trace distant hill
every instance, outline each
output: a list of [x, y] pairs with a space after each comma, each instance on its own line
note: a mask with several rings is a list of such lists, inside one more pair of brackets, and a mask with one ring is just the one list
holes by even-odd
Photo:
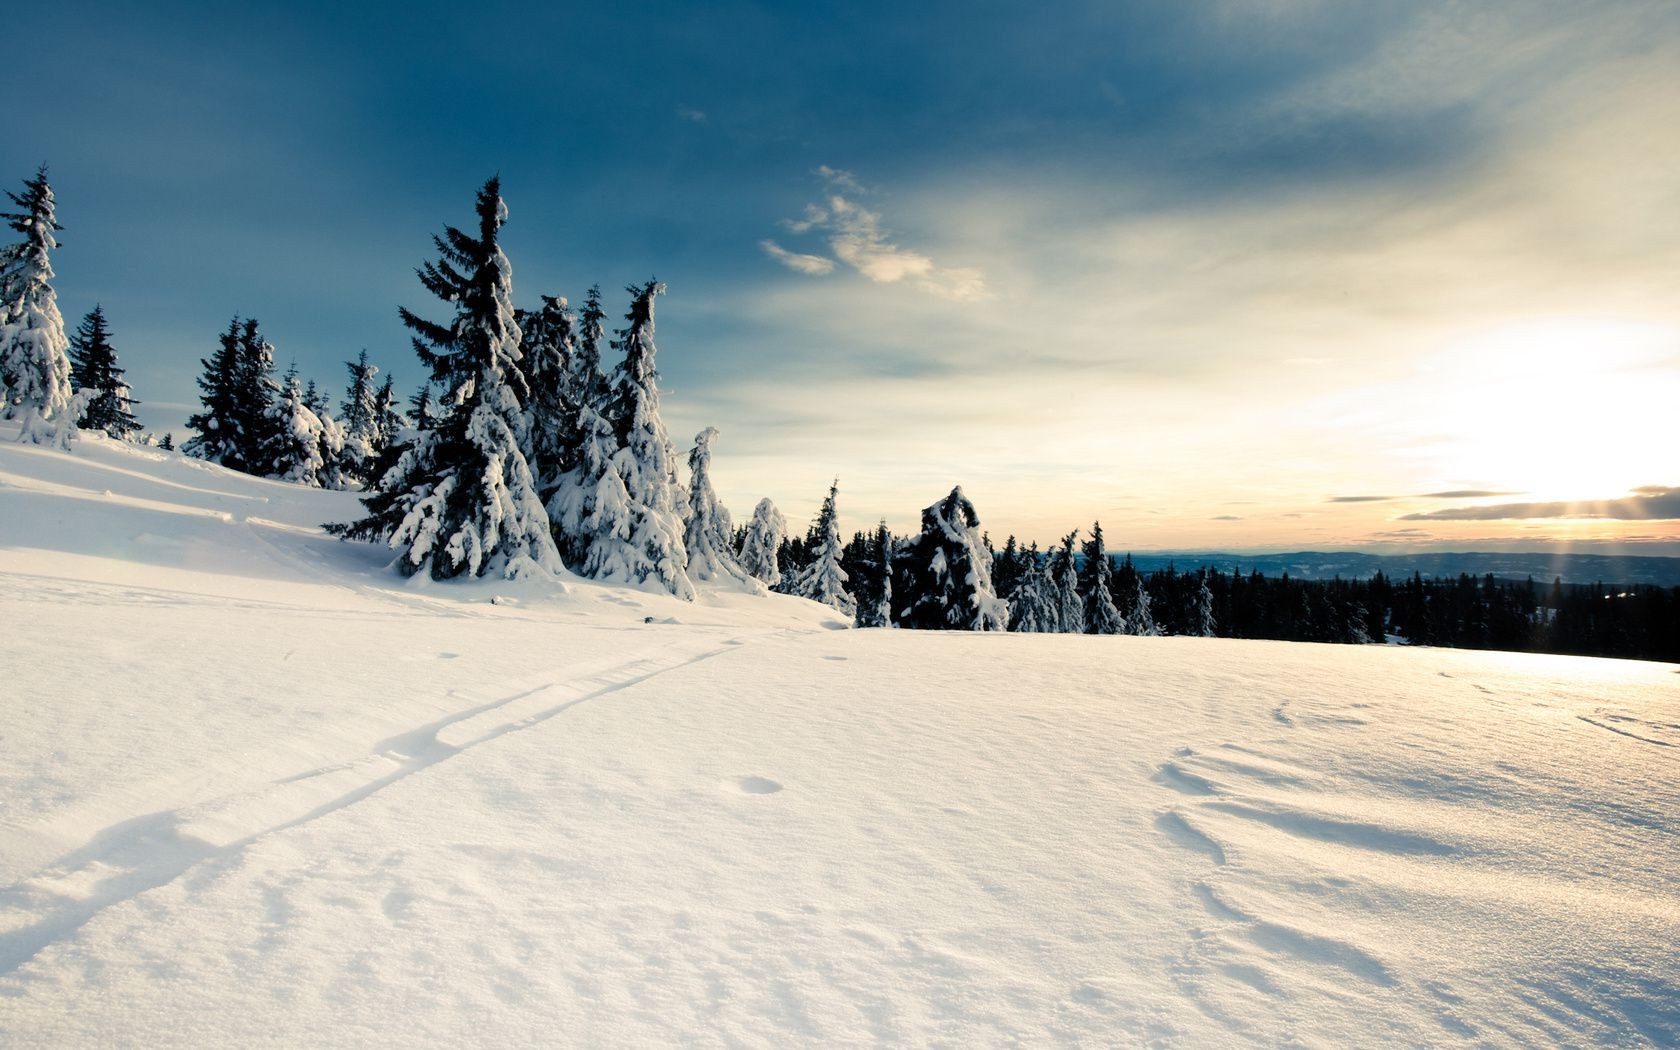
[[1493, 574], [1496, 578], [1521, 579], [1528, 577], [1547, 582], [1558, 576], [1566, 583], [1611, 583], [1680, 586], [1680, 557], [1602, 555], [1578, 553], [1425, 552], [1413, 554], [1380, 555], [1356, 552], [1301, 552], [1277, 554], [1240, 554], [1190, 551], [1186, 552], [1133, 552], [1131, 558], [1140, 571], [1151, 572], [1173, 564], [1181, 571], [1211, 565], [1226, 573], [1238, 567], [1244, 574], [1257, 570], [1267, 576], [1287, 575], [1297, 579], [1367, 578], [1379, 571], [1392, 577], [1409, 576], [1416, 572], [1428, 577]]

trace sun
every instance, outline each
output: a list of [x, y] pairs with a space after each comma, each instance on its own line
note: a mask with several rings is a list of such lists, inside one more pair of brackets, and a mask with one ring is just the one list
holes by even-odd
[[1444, 483], [1471, 483], [1516, 491], [1541, 501], [1617, 497], [1640, 484], [1671, 483], [1680, 472], [1680, 429], [1674, 406], [1680, 405], [1680, 330], [1639, 322], [1569, 317], [1527, 321], [1475, 332], [1455, 341], [1431, 363], [1435, 405], [1424, 407], [1440, 437], [1437, 468]]

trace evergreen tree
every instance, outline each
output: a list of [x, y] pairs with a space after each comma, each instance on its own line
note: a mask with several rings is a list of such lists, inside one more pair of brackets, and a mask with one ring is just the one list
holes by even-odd
[[410, 399], [410, 405], [413, 413], [414, 428], [421, 430], [433, 429], [437, 422], [430, 381], [424, 383]]
[[281, 399], [281, 387], [275, 376], [275, 354], [273, 345], [262, 336], [259, 323], [255, 318], [247, 318], [240, 327], [238, 338], [237, 367], [239, 398], [235, 405], [242, 459], [248, 472], [261, 475], [273, 473], [273, 466], [266, 458], [268, 450], [278, 446], [282, 416], [275, 404]]
[[579, 572], [592, 578], [621, 580], [638, 585], [653, 582], [677, 596], [692, 601], [694, 586], [686, 571], [688, 556], [684, 543], [686, 498], [675, 477], [675, 454], [660, 416], [654, 337], [654, 299], [665, 287], [655, 281], [629, 288], [634, 300], [615, 345], [624, 357], [613, 373], [608, 397], [598, 410], [592, 399], [579, 410], [579, 465], [564, 475], [547, 507], [568, 556], [577, 551]]
[[1056, 633], [1059, 629], [1059, 595], [1049, 576], [1045, 562], [1039, 557], [1036, 542], [1028, 553], [1028, 560], [1017, 560], [1017, 565], [1024, 566], [1018, 574], [1014, 595], [1010, 603], [1010, 630], [1025, 633]]
[[1189, 634], [1201, 637], [1214, 637], [1216, 632], [1213, 608], [1213, 596], [1208, 581], [1208, 572], [1202, 569], [1198, 574], [1198, 583], [1192, 595], [1192, 599]]
[[1077, 561], [1075, 556], [1077, 533], [1077, 529], [1065, 537], [1061, 547], [1051, 553], [1049, 574], [1056, 605], [1056, 630], [1062, 633], [1082, 634], [1085, 630], [1083, 603], [1078, 587]]
[[63, 228], [56, 222], [54, 197], [43, 165], [32, 179], [25, 180], [23, 195], [6, 191], [18, 211], [0, 214], [10, 228], [23, 235], [23, 240], [0, 251], [0, 417], [21, 419], [19, 440], [36, 444], [56, 441], [67, 446], [75, 416], [64, 419], [74, 395], [70, 382], [69, 344], [51, 283], [54, 276], [49, 253], [59, 246], [53, 234]]
[[328, 411], [328, 402], [326, 397], [319, 389], [315, 379], [311, 378], [306, 383], [303, 395], [303, 404], [319, 417]]
[[99, 430], [118, 440], [131, 440], [141, 428], [131, 411], [133, 403], [128, 385], [123, 378], [125, 370], [118, 366], [116, 353], [109, 341], [109, 334], [102, 308], [97, 304], [83, 319], [75, 334], [69, 339], [73, 387], [94, 392], [78, 425], [84, 429]]
[[319, 488], [325, 462], [322, 452], [322, 422], [303, 402], [303, 394], [294, 371], [287, 373], [281, 395], [270, 407], [269, 444], [262, 457], [269, 466], [270, 476], [276, 479]]
[[522, 315], [523, 344], [521, 366], [531, 394], [526, 409], [529, 446], [526, 451], [541, 498], [552, 498], [564, 474], [575, 466], [577, 447], [580, 441], [579, 420], [580, 399], [574, 388], [573, 362], [574, 320], [565, 298], [544, 295], [541, 309]]
[[450, 227], [433, 241], [441, 257], [418, 270], [423, 287], [455, 309], [450, 324], [437, 324], [401, 307], [399, 316], [415, 334], [413, 347], [447, 394], [452, 411], [436, 428], [420, 432], [363, 500], [370, 514], [356, 523], [332, 527], [339, 535], [382, 540], [402, 553], [397, 562], [405, 576], [425, 569], [436, 579], [497, 573], [512, 578], [562, 568], [523, 452], [522, 380], [516, 366], [520, 335], [511, 302], [511, 268], [497, 241], [508, 212], [493, 176], [477, 196], [478, 236]]
[[695, 445], [689, 455], [690, 483], [688, 497], [689, 512], [685, 542], [688, 557], [687, 572], [693, 580], [734, 580], [748, 584], [753, 593], [765, 593], [765, 587], [744, 569], [735, 556], [732, 546], [733, 526], [728, 511], [718, 500], [711, 481], [711, 446], [720, 433], [716, 428], [708, 427], [695, 436]]
[[1113, 600], [1111, 592], [1112, 566], [1107, 555], [1100, 523], [1095, 523], [1090, 541], [1084, 545], [1085, 567], [1085, 599], [1084, 608], [1085, 634], [1111, 635], [1124, 633], [1126, 625]]
[[406, 416], [398, 409], [393, 387], [393, 378], [388, 375], [375, 396], [375, 459], [376, 463], [384, 457], [391, 443], [399, 437], [400, 433], [409, 424]]
[[242, 472], [250, 468], [246, 458], [246, 444], [240, 432], [243, 418], [240, 364], [239, 320], [236, 315], [220, 338], [218, 349], [211, 359], [200, 359], [204, 370], [197, 381], [201, 394], [202, 411], [189, 417], [187, 425], [198, 433], [186, 442], [183, 453]]
[[380, 369], [368, 362], [367, 350], [361, 349], [356, 361], [344, 363], [350, 378], [339, 419], [344, 435], [344, 472], [356, 480], [368, 480], [382, 447], [380, 436], [380, 408], [373, 378]]
[[986, 550], [978, 528], [980, 522], [975, 508], [958, 486], [944, 499], [923, 510], [921, 534], [909, 542], [895, 559], [893, 598], [893, 621], [900, 627], [931, 630], [1006, 631], [1009, 615], [1008, 604], [996, 596], [992, 583], [990, 554]]
[[779, 550], [786, 536], [786, 519], [769, 498], [763, 498], [756, 506], [751, 521], [745, 530], [739, 548], [738, 560], [748, 573], [768, 586], [774, 587], [780, 584], [782, 575], [779, 559]]
[[895, 544], [884, 520], [879, 523], [871, 547], [871, 581], [866, 599], [860, 594], [857, 622], [858, 627], [886, 628], [892, 626], [892, 609]]
[[573, 352], [570, 359], [571, 381], [570, 386], [579, 405], [588, 404], [603, 405], [608, 397], [607, 379], [601, 366], [601, 347], [606, 340], [605, 327], [606, 315], [601, 305], [600, 289], [597, 284], [588, 290], [584, 306], [576, 320]]
[[849, 616], [856, 617], [856, 602], [846, 588], [848, 577], [841, 565], [842, 548], [837, 517], [837, 478], [824, 500], [807, 538], [807, 543], [812, 552], [812, 560], [789, 581], [789, 593], [828, 605]]
[[173, 451], [175, 448], [172, 432], [167, 432], [159, 445], [160, 450]]
[[1126, 609], [1123, 614], [1127, 634], [1148, 637], [1158, 636], [1162, 633], [1155, 621], [1151, 609], [1151, 600], [1141, 575], [1134, 571], [1129, 554], [1123, 566], [1123, 575], [1129, 579], [1119, 584], [1122, 596], [1127, 598]]

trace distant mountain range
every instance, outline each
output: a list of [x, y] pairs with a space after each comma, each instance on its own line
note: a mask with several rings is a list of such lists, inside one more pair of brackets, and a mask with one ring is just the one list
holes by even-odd
[[1520, 553], [1467, 552], [1459, 553], [1433, 552], [1382, 555], [1356, 552], [1301, 552], [1277, 554], [1237, 554], [1218, 552], [1191, 551], [1187, 552], [1135, 552], [1130, 555], [1138, 571], [1151, 572], [1173, 565], [1182, 572], [1210, 565], [1226, 573], [1238, 568], [1244, 575], [1257, 570], [1268, 577], [1286, 574], [1298, 579], [1367, 578], [1380, 571], [1391, 577], [1409, 577], [1415, 572], [1427, 577], [1493, 574], [1497, 578], [1520, 579], [1532, 576], [1536, 581], [1548, 583], [1557, 576], [1567, 583], [1595, 583], [1647, 584], [1667, 587], [1680, 586], [1680, 557], [1610, 555], [1548, 552]]

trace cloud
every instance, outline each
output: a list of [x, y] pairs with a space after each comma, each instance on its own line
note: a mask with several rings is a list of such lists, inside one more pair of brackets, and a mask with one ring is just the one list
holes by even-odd
[[1241, 517], [1232, 515], [1220, 515], [1212, 518], [1211, 520], [1218, 521], [1223, 521], [1234, 522], [1243, 520]]
[[676, 114], [681, 118], [697, 124], [709, 124], [709, 117], [705, 112], [685, 105], [679, 105], [676, 109]]
[[1512, 491], [1484, 490], [1466, 489], [1468, 490], [1454, 490], [1421, 494], [1418, 498], [1443, 499], [1470, 499], [1517, 495], [1521, 493]]
[[1400, 520], [1441, 521], [1479, 521], [1533, 519], [1571, 519], [1650, 520], [1680, 520], [1680, 487], [1642, 486], [1634, 495], [1620, 499], [1496, 504], [1476, 507], [1452, 508], [1406, 515]]
[[760, 240], [760, 247], [767, 255], [791, 269], [807, 274], [819, 276], [827, 274], [833, 270], [835, 264], [833, 260], [821, 256], [792, 252], [782, 247], [771, 239]]
[[790, 233], [801, 235], [816, 232], [823, 234], [834, 259], [814, 254], [791, 252], [768, 240], [760, 242], [767, 254], [793, 269], [819, 277], [832, 271], [837, 260], [877, 284], [907, 283], [937, 297], [960, 302], [975, 302], [989, 297], [984, 272], [974, 267], [939, 267], [929, 255], [900, 246], [891, 238], [879, 213], [864, 207], [855, 198], [867, 192], [853, 173], [823, 165], [815, 170], [831, 192], [822, 204], [807, 204], [800, 218], [781, 223]]
[[1391, 501], [1397, 497], [1391, 496], [1335, 496], [1326, 501], [1332, 503], [1358, 503]]

